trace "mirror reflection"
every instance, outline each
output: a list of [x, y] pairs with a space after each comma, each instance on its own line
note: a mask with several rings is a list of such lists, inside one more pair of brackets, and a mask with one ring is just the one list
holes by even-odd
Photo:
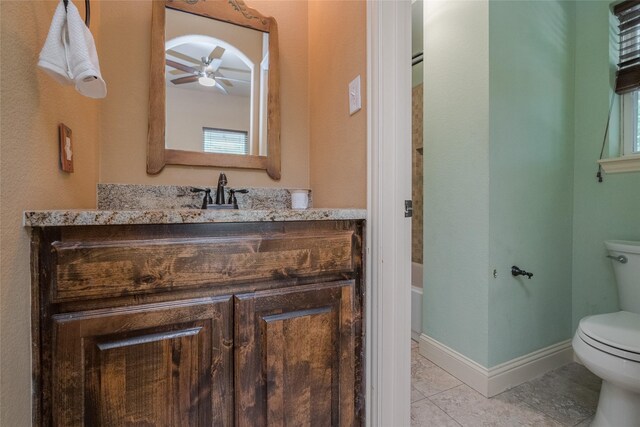
[[165, 57], [166, 111], [165, 148], [199, 152], [244, 155], [265, 156], [267, 152], [267, 115], [269, 43], [269, 34], [252, 29], [205, 17], [167, 8], [165, 24]]

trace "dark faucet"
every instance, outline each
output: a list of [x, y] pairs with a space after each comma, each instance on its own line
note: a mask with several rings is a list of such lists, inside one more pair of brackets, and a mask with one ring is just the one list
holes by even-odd
[[216, 199], [215, 204], [218, 205], [224, 205], [225, 203], [225, 186], [226, 186], [228, 182], [225, 174], [224, 173], [220, 173], [216, 192]]
[[202, 209], [238, 209], [238, 202], [235, 195], [238, 193], [247, 194], [249, 191], [245, 189], [228, 189], [229, 195], [228, 201], [225, 202], [225, 188], [228, 182], [225, 174], [221, 173], [218, 181], [215, 200], [215, 205], [213, 202], [211, 195], [211, 190], [207, 188], [191, 188], [191, 192], [204, 192], [204, 197], [202, 203]]

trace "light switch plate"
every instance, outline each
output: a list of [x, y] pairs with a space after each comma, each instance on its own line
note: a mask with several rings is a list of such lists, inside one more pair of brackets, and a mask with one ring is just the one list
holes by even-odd
[[74, 173], [73, 156], [72, 133], [71, 129], [62, 123], [59, 123], [59, 151], [60, 155], [59, 162], [61, 170], [68, 173]]
[[361, 80], [359, 74], [349, 85], [349, 107], [350, 115], [354, 114], [361, 109]]

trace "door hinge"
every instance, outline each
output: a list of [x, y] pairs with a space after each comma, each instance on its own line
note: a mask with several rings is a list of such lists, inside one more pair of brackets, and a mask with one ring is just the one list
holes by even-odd
[[412, 217], [413, 211], [412, 200], [405, 200], [404, 205], [405, 203], [405, 207], [404, 216], [407, 217]]

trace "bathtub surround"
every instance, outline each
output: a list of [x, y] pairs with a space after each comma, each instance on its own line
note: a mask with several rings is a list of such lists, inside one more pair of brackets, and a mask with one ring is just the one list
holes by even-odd
[[[202, 193], [192, 193], [192, 186], [157, 185], [127, 184], [97, 184], [97, 206], [99, 210], [125, 210], [129, 209], [144, 210], [191, 209], [201, 208], [203, 197]], [[250, 191], [246, 194], [236, 193], [239, 209], [244, 210], [260, 210], [291, 209], [291, 194], [289, 189], [281, 188], [271, 188], [245, 187]], [[214, 184], [207, 185], [198, 185], [194, 187], [212, 189], [212, 198], [216, 199]], [[309, 207], [313, 207], [312, 196], [313, 191], [309, 190]], [[230, 184], [230, 188], [241, 188]], [[228, 200], [228, 190], [224, 199]]]
[[417, 150], [422, 150], [423, 146], [423, 85], [421, 84], [412, 88], [412, 194], [413, 206], [412, 227], [412, 262], [422, 264], [423, 260], [423, 199], [424, 195], [423, 184], [423, 154]]
[[412, 262], [411, 265], [411, 339], [418, 341], [422, 332], [423, 316], [423, 264]]
[[[411, 302], [411, 338], [416, 341], [419, 340], [422, 330], [422, 320], [423, 312], [422, 308], [423, 304], [423, 292], [422, 283], [418, 286], [413, 285], [413, 267], [412, 270]], [[412, 267], [417, 265], [421, 266], [422, 265], [413, 263]], [[423, 277], [420, 274], [420, 279]]]

